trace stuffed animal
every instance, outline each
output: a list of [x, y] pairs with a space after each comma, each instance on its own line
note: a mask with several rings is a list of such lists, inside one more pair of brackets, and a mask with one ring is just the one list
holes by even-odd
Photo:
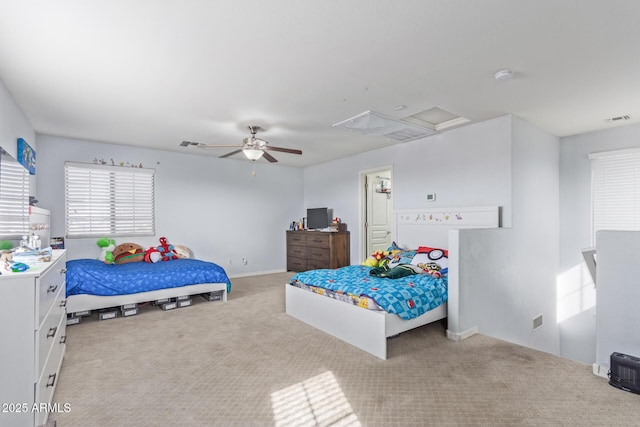
[[168, 244], [167, 240], [164, 236], [159, 239], [161, 245], [156, 248], [161, 253], [162, 257], [162, 261], [174, 260], [178, 258], [178, 257], [174, 249], [173, 245]]
[[371, 267], [379, 267], [381, 262], [385, 262], [386, 258], [385, 259], [387, 253], [380, 251], [374, 251], [371, 256], [370, 256], [364, 261], [363, 265]]
[[162, 260], [162, 255], [158, 250], [156, 247], [150, 247], [144, 254], [144, 260], [145, 262], [154, 263], [158, 262]]
[[113, 251], [116, 247], [114, 239], [100, 238], [97, 243], [101, 250], [98, 260], [102, 261], [108, 264], [112, 264], [114, 261]]
[[134, 243], [124, 243], [117, 245], [113, 251], [114, 260], [115, 264], [122, 264], [134, 262], [139, 262], [143, 261], [144, 256], [144, 252], [143, 247], [139, 245]]

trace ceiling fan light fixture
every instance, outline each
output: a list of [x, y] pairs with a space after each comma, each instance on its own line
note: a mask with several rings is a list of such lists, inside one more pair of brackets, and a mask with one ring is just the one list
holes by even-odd
[[254, 148], [244, 148], [243, 151], [244, 155], [251, 161], [255, 161], [261, 158], [264, 152], [263, 150]]

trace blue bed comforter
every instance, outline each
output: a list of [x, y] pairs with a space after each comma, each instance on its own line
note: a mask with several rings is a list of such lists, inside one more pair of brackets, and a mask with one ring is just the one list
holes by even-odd
[[231, 285], [227, 275], [223, 268], [214, 263], [191, 259], [180, 259], [156, 263], [138, 262], [115, 265], [92, 259], [67, 260], [66, 285], [66, 295], [86, 294], [106, 296], [129, 294], [188, 285], [207, 283], [227, 283], [227, 292], [230, 292]]
[[359, 265], [354, 265], [332, 270], [325, 269], [319, 270], [312, 270], [296, 274], [291, 280], [310, 285], [360, 296], [366, 296], [372, 299], [387, 312], [395, 314], [406, 320], [417, 317], [447, 301], [447, 277], [436, 279], [427, 274], [418, 274], [395, 279], [373, 277], [369, 275], [371, 267]]

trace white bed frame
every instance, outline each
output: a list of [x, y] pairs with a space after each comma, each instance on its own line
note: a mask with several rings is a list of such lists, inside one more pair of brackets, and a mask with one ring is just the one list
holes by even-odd
[[216, 291], [223, 291], [222, 301], [227, 302], [227, 283], [208, 283], [206, 284], [198, 284], [138, 293], [133, 294], [109, 296], [99, 296], [84, 294], [72, 295], [67, 298], [66, 308], [68, 313], [76, 313], [91, 310], [96, 310], [104, 308], [115, 307], [133, 303], [140, 303], [150, 301], [154, 301], [166, 298], [173, 298], [181, 296], [194, 295]]
[[[449, 302], [442, 305], [416, 318], [409, 320], [402, 320], [399, 316], [385, 312], [368, 310], [286, 284], [285, 291], [287, 314], [359, 348], [383, 360], [387, 359], [387, 338], [403, 332], [447, 317], [449, 304], [457, 306], [457, 302], [450, 299], [458, 292], [449, 292]], [[449, 208], [422, 210], [406, 210], [394, 212], [394, 241], [404, 248], [415, 248], [425, 246], [453, 249], [456, 245], [449, 245], [449, 231], [466, 228], [495, 228], [499, 226], [499, 207], [480, 207], [478, 208]], [[449, 269], [455, 268], [456, 263], [451, 263], [452, 257], [457, 259], [457, 254], [453, 254], [449, 251]], [[449, 274], [450, 280], [448, 287], [452, 286], [450, 269]], [[457, 274], [452, 275], [457, 278]]]

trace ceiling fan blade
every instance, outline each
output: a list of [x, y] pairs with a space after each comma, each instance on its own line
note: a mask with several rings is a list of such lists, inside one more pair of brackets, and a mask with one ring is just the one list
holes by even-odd
[[243, 151], [242, 149], [239, 149], [218, 157], [220, 158], [224, 158], [229, 157], [236, 154], [241, 152]]
[[268, 145], [264, 147], [265, 150], [269, 150], [282, 152], [301, 155], [303, 151], [299, 150], [280, 147], [270, 146]]
[[272, 163], [277, 162], [279, 161], [265, 151], [264, 150], [262, 157], [266, 159], [267, 160]]

